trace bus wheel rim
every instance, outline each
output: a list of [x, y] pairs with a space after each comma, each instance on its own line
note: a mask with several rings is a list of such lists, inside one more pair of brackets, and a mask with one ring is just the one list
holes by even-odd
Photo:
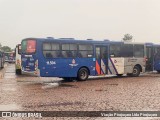
[[134, 69], [133, 72], [133, 74], [137, 74], [137, 69]]
[[85, 79], [86, 77], [86, 72], [84, 71], [82, 71], [80, 75], [82, 79]]

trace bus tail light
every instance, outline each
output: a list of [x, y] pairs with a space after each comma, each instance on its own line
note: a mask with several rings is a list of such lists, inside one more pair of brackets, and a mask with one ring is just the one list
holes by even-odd
[[36, 60], [35, 63], [35, 69], [34, 74], [39, 76], [40, 74], [40, 70], [38, 68], [38, 60]]
[[148, 61], [147, 57], [144, 57], [144, 58], [143, 62], [147, 62]]
[[35, 63], [35, 70], [39, 69], [38, 68], [38, 60], [36, 60]]

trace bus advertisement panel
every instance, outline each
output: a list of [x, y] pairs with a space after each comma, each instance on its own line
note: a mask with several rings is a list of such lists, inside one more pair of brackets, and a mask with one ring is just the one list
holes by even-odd
[[[75, 78], [79, 80], [86, 80], [89, 75], [94, 76], [101, 75], [114, 74], [120, 76], [124, 74], [127, 74], [131, 76], [139, 76], [140, 72], [145, 72], [145, 45], [143, 44], [128, 44], [121, 42], [105, 41], [83, 40], [75, 40], [70, 38], [66, 39], [40, 38], [28, 38], [23, 40], [22, 41], [22, 52], [21, 56], [22, 60], [22, 72], [25, 73], [32, 74], [37, 76], [48, 77], [60, 77], [66, 79], [71, 78]], [[130, 53], [124, 53], [128, 51]]]

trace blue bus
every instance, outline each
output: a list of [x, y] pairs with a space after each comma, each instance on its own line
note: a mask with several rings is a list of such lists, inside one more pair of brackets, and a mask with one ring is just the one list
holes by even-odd
[[146, 43], [146, 54], [147, 58], [146, 65], [146, 71], [158, 71], [156, 72], [160, 73], [160, 44], [148, 43]]
[[30, 74], [38, 76], [47, 77], [58, 77], [66, 79], [73, 78], [80, 80], [86, 80], [90, 74], [91, 76], [104, 75], [112, 74], [120, 76], [124, 74], [131, 76], [139, 76], [140, 72], [145, 72], [145, 62], [144, 58], [145, 54], [145, 45], [141, 44], [125, 43], [120, 41], [118, 42], [105, 40], [103, 41], [95, 41], [90, 39], [88, 40], [76, 40], [72, 38], [62, 38], [58, 39], [50, 38], [27, 38], [22, 40], [21, 45], [22, 51], [21, 55], [22, 65], [22, 73]]

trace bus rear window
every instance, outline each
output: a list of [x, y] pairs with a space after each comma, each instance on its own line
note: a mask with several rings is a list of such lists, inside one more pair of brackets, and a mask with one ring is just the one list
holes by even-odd
[[36, 49], [36, 41], [34, 40], [24, 40], [26, 41], [22, 41], [22, 51], [23, 53], [27, 53], [32, 54], [30, 53], [35, 53]]

